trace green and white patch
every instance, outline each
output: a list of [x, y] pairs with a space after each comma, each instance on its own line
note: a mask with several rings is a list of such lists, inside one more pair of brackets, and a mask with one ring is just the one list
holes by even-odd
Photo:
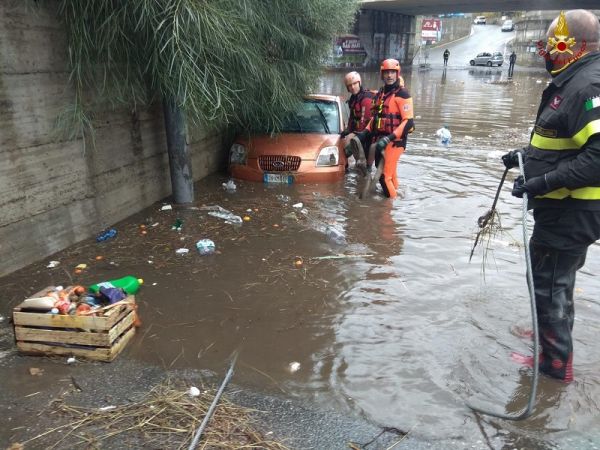
[[589, 111], [595, 108], [600, 107], [600, 96], [599, 96], [588, 99], [585, 103], [585, 111]]

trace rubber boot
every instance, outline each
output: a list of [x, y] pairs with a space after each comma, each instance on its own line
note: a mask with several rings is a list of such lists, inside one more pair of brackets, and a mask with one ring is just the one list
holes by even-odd
[[559, 251], [537, 244], [532, 240], [530, 244], [530, 249], [540, 337], [540, 343], [542, 350], [540, 357], [540, 371], [549, 376], [568, 383], [573, 380], [572, 360], [573, 356], [572, 332], [574, 320], [574, 309], [573, 296], [576, 273], [585, 263], [587, 248], [577, 252]]

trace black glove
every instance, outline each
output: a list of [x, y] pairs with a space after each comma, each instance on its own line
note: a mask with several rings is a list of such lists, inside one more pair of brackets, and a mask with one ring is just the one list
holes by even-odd
[[370, 132], [366, 129], [363, 130], [363, 131], [356, 133], [355, 134], [355, 135], [359, 140], [364, 141], [367, 137], [369, 133]]
[[549, 186], [546, 179], [546, 174], [536, 177], [531, 178], [525, 183], [522, 176], [517, 177], [514, 182], [512, 191], [512, 195], [519, 198], [522, 198], [524, 193], [528, 193], [528, 197], [534, 197], [538, 195], [542, 195], [547, 193], [552, 190]]
[[395, 139], [395, 135], [391, 134], [389, 135], [379, 139], [376, 144], [376, 150], [381, 152], [382, 151], [386, 148], [389, 143]]
[[346, 136], [350, 134], [350, 131], [346, 130], [344, 130], [340, 133], [340, 137], [343, 138], [347, 137]]
[[519, 163], [518, 162], [518, 156], [519, 152], [524, 158], [524, 153], [522, 149], [518, 149], [509, 152], [505, 154], [501, 157], [504, 164], [507, 169], [512, 169], [510, 168], [518, 167]]

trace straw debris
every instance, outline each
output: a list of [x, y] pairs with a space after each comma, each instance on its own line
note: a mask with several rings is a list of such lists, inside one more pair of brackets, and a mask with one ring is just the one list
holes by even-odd
[[[62, 400], [55, 403], [55, 413], [65, 418], [69, 423], [48, 430], [29, 440], [21, 443], [24, 445], [32, 441], [43, 442], [46, 449], [63, 448], [81, 448], [90, 449], [109, 448], [116, 443], [122, 448], [152, 448], [187, 449], [210, 406], [215, 394], [214, 390], [207, 390], [201, 387], [199, 396], [190, 396], [189, 387], [168, 381], [151, 389], [140, 401], [120, 406], [99, 408], [90, 408], [65, 404]], [[208, 425], [198, 446], [199, 449], [242, 449], [257, 448], [269, 450], [287, 450], [286, 446], [282, 443], [267, 439], [257, 428], [252, 416], [253, 410], [235, 405], [222, 396], [218, 406]]]

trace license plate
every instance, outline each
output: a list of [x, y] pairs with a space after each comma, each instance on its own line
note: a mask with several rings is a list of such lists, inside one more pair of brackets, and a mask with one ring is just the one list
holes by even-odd
[[292, 184], [293, 182], [293, 176], [291, 175], [285, 174], [269, 173], [265, 173], [263, 176], [263, 181], [266, 183], [271, 183]]

